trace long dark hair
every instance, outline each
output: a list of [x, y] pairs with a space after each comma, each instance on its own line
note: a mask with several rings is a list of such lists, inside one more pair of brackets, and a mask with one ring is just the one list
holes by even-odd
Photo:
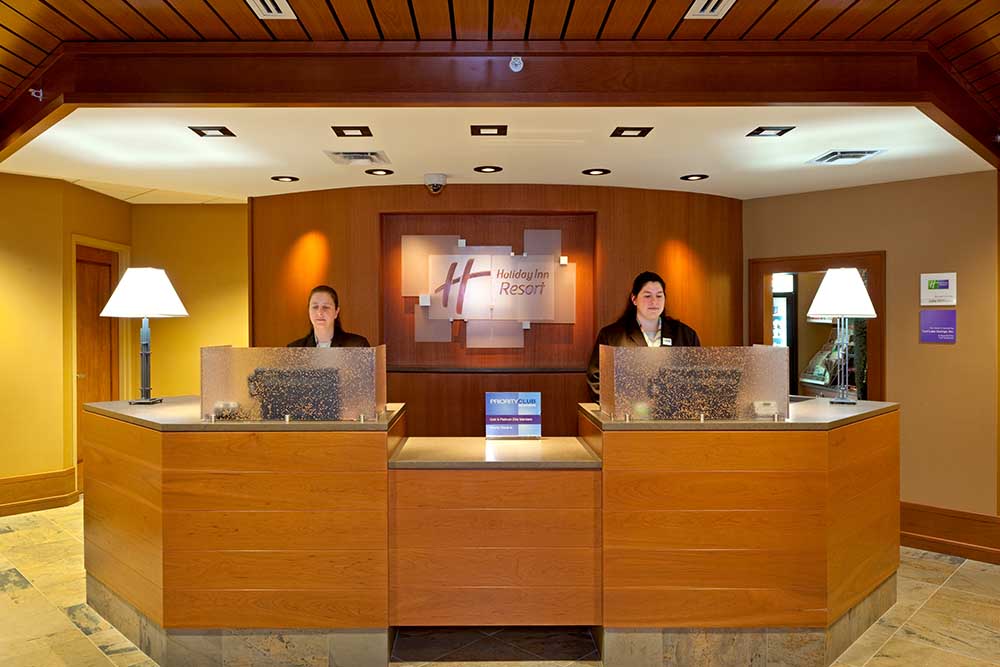
[[[311, 290], [307, 301], [307, 305], [314, 294], [321, 293], [329, 294], [339, 312], [339, 297], [335, 289], [327, 285], [318, 285]], [[341, 322], [341, 318], [338, 311], [338, 315], [334, 322], [334, 336], [337, 336], [343, 333], [343, 328]]]
[[632, 297], [637, 297], [643, 286], [650, 282], [654, 282], [659, 283], [665, 292], [665, 281], [659, 274], [649, 271], [644, 271], [636, 276], [633, 282], [630, 294], [623, 312], [617, 321], [629, 329], [638, 328], [637, 317], [637, 307], [632, 301]]

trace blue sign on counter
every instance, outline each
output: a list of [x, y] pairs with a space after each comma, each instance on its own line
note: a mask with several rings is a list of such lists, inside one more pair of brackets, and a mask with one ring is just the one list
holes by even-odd
[[541, 392], [486, 392], [486, 438], [541, 438]]

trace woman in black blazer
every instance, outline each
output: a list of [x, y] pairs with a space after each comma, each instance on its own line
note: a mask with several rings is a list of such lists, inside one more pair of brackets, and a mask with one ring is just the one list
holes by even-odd
[[311, 290], [308, 304], [309, 314], [312, 330], [309, 334], [288, 344], [287, 347], [370, 347], [367, 339], [362, 336], [344, 331], [339, 316], [339, 297], [334, 289], [326, 285], [318, 285]]

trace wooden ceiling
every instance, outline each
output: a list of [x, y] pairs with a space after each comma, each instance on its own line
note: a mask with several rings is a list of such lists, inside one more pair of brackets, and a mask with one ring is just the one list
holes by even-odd
[[682, 19], [692, 0], [289, 0], [298, 20], [260, 21], [243, 0], [0, 0], [0, 104], [28, 81], [37, 67], [64, 41], [113, 41], [432, 40], [590, 40], [821, 41], [826, 42], [927, 41], [953, 66], [954, 74], [995, 116], [1000, 119], [1000, 3], [996, 0], [738, 0], [722, 21]]

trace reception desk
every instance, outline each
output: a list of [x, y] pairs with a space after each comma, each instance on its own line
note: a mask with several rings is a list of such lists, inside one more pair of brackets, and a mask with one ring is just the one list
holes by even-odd
[[[500, 442], [474, 438], [405, 438], [405, 407], [396, 404], [376, 422], [204, 422], [194, 396], [150, 406], [89, 404], [79, 426], [88, 473], [85, 483], [85, 536], [89, 602], [158, 662], [169, 665], [174, 656], [197, 655], [202, 664], [237, 664], [247, 650], [329, 652], [339, 666], [385, 665], [392, 626], [581, 625], [598, 627], [605, 665], [708, 664], [717, 651], [775, 656], [774, 664], [827, 665], [894, 602], [899, 540], [898, 410], [896, 404], [865, 402], [836, 407], [823, 398], [792, 404], [787, 421], [695, 422], [627, 422], [605, 420], [595, 404], [578, 406], [579, 437]], [[306, 633], [321, 647], [285, 646], [293, 628]]]

